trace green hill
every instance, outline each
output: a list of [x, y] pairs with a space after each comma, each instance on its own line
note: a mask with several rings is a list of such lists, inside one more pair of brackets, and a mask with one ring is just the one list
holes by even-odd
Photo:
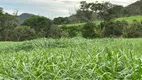
[[130, 23], [134, 21], [134, 20], [141, 21], [142, 21], [142, 16], [140, 15], [138, 16], [133, 16], [120, 18], [117, 19], [115, 19], [120, 21], [124, 20]]
[[126, 11], [130, 14], [128, 15], [142, 15], [142, 0], [137, 0], [137, 1], [125, 7]]
[[[139, 15], [135, 16], [125, 17], [114, 19], [120, 21], [126, 20], [124, 21], [128, 21], [128, 23], [130, 23], [134, 21], [134, 20], [141, 21], [142, 21], [142, 15]], [[65, 26], [69, 26], [67, 27], [72, 26], [81, 26], [85, 24], [86, 23], [76, 23], [74, 24], [65, 24]], [[101, 21], [100, 20], [96, 20], [97, 21], [93, 21], [95, 22], [93, 23], [100, 24]], [[58, 25], [60, 26], [58, 27], [62, 26], [64, 25]]]

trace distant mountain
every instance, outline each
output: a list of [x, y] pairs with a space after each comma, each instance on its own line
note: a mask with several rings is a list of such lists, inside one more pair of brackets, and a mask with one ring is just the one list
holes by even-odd
[[133, 6], [142, 7], [142, 0], [139, 0], [127, 6], [130, 7], [128, 6]]
[[19, 23], [21, 23], [25, 20], [33, 16], [34, 16], [34, 14], [26, 13], [21, 13], [23, 14], [19, 15]]
[[138, 0], [138, 1], [127, 6], [126, 9], [130, 14], [131, 12], [131, 15], [142, 15], [142, 0]]

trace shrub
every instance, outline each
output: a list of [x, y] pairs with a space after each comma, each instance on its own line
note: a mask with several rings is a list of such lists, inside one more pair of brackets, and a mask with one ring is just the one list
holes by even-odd
[[100, 34], [104, 36], [102, 37], [119, 37], [123, 35], [123, 32], [124, 28], [129, 24], [125, 21], [112, 21], [108, 22], [103, 22], [99, 25], [103, 32]]
[[65, 37], [72, 37], [70, 38], [75, 37], [79, 34], [79, 33], [81, 30], [80, 26], [74, 26], [76, 25], [72, 26], [67, 26], [63, 25], [65, 26], [61, 26], [62, 30], [62, 36]]
[[35, 33], [36, 33], [35, 30], [30, 28], [31, 27], [23, 26], [17, 26], [19, 27], [15, 27], [13, 31], [11, 31], [10, 40], [19, 41], [28, 40], [33, 39], [37, 37]]
[[124, 29], [123, 36], [127, 38], [133, 38], [142, 37], [142, 23], [137, 21], [133, 21], [133, 23], [132, 24], [128, 24], [130, 25], [128, 26]]
[[79, 30], [78, 26], [72, 26], [68, 28], [68, 32], [70, 37], [74, 37], [78, 35], [79, 31], [78, 28]]
[[54, 18], [53, 23], [57, 25], [62, 24], [68, 24], [69, 22], [68, 18], [66, 17], [56, 17], [58, 18]]
[[49, 31], [52, 26], [53, 25], [51, 20], [45, 17], [41, 16], [33, 16], [30, 18], [25, 20], [22, 24], [24, 26], [29, 26], [29, 27], [34, 29], [36, 31], [36, 35], [39, 37], [44, 37], [48, 35]]
[[96, 24], [92, 23], [93, 22], [89, 22], [85, 24], [81, 31], [82, 32], [82, 36], [85, 38], [94, 38], [96, 36], [95, 33], [95, 28], [97, 27]]
[[61, 28], [56, 26], [55, 24], [54, 26], [53, 26], [50, 28], [48, 36], [53, 38], [57, 38], [61, 37]]

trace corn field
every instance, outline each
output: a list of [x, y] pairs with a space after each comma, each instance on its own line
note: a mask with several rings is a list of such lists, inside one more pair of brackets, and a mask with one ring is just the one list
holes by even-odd
[[28, 41], [20, 42], [0, 42], [0, 80], [142, 80], [142, 40], [141, 38], [133, 39], [117, 39], [113, 38], [95, 39], [86, 39], [78, 37], [76, 38], [72, 38], [50, 39], [44, 39], [46, 38]]

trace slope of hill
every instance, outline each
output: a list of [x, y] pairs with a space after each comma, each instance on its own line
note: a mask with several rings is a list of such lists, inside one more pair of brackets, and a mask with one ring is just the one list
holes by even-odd
[[133, 16], [120, 18], [117, 19], [115, 19], [120, 21], [124, 20], [130, 23], [134, 21], [134, 20], [141, 21], [142, 21], [142, 16], [140, 15], [138, 16]]
[[138, 1], [127, 6], [128, 7], [133, 6], [142, 7], [142, 0], [138, 0]]
[[136, 2], [131, 4], [126, 7], [125, 6], [125, 11], [130, 15], [128, 16], [132, 15], [130, 16], [135, 15], [142, 15], [142, 0], [140, 0]]
[[[120, 21], [124, 20], [128, 22], [129, 23], [133, 22], [134, 20], [141, 21], [142, 21], [142, 15], [136, 15], [138, 16], [133, 16], [127, 17], [117, 18], [116, 20]], [[81, 26], [85, 24], [86, 23], [77, 23], [75, 24], [67, 24], [64, 26], [69, 26], [67, 27], [72, 26]], [[97, 21], [93, 21], [95, 22], [93, 23], [100, 24], [101, 21], [100, 20], [96, 20]], [[58, 27], [62, 26], [64, 25], [58, 25], [60, 26]]]
[[21, 23], [25, 20], [33, 16], [35, 14], [26, 13], [22, 13], [24, 14], [19, 15], [19, 22]]

